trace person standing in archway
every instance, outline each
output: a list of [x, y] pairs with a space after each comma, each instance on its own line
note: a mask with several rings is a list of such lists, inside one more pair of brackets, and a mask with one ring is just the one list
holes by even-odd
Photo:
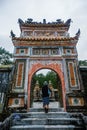
[[48, 113], [49, 107], [49, 91], [51, 90], [49, 90], [47, 81], [45, 81], [42, 88], [42, 93], [43, 103], [43, 107], [45, 111], [45, 113]]

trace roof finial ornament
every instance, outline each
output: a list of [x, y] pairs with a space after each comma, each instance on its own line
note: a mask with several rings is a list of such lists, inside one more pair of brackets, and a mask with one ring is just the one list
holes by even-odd
[[63, 23], [64, 22], [60, 19], [58, 19], [55, 21], [59, 24]]
[[19, 24], [23, 24], [24, 23], [22, 19], [19, 18], [18, 21]]
[[77, 34], [76, 32], [76, 37], [79, 38], [81, 32], [79, 28]]
[[43, 24], [46, 24], [46, 19], [43, 19]]
[[69, 26], [70, 26], [71, 21], [72, 23], [71, 19], [69, 19], [64, 23]]
[[15, 35], [11, 29], [11, 32], [10, 33], [12, 38], [16, 37], [15, 36]]
[[30, 23], [28, 24], [32, 23], [33, 19], [32, 18], [28, 18], [27, 21], [27, 23]]

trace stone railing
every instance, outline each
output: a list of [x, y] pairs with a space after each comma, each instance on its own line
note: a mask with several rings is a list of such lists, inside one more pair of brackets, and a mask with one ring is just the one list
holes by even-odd
[[[77, 124], [78, 125], [82, 125], [84, 129], [85, 130], [87, 130], [87, 116], [82, 113], [70, 113], [71, 117], [70, 115], [70, 118], [77, 118], [81, 120], [82, 121], [78, 121]], [[73, 121], [73, 123], [74, 123], [74, 122]]]
[[22, 118], [26, 117], [25, 114], [26, 113], [13, 113], [2, 122], [0, 122], [0, 130], [9, 130], [10, 128], [13, 124], [17, 124]]
[[8, 117], [2, 122], [0, 122], [0, 130], [9, 130], [11, 122], [11, 121], [13, 114], [12, 115]]

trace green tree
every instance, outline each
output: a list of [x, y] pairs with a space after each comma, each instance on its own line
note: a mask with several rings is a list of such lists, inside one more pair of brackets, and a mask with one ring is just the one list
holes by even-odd
[[0, 66], [1, 64], [6, 65], [14, 63], [12, 61], [12, 54], [4, 49], [5, 48], [0, 47]]
[[51, 81], [54, 88], [58, 87], [57, 86], [57, 74], [53, 71], [49, 71], [46, 76], [46, 79], [48, 82]]
[[34, 87], [36, 82], [38, 79], [40, 87], [42, 87], [44, 80], [45, 82], [45, 77], [42, 73], [40, 74], [35, 74], [33, 77], [33, 81]]
[[87, 60], [80, 60], [79, 63], [80, 66], [87, 66]]
[[45, 75], [41, 73], [42, 74], [36, 74], [32, 77], [34, 78], [32, 80], [34, 87], [37, 80], [38, 80], [41, 88], [43, 86], [43, 82], [46, 81], [48, 82], [51, 81], [54, 88], [56, 88], [58, 84], [58, 78], [57, 74], [53, 71], [47, 71], [49, 72]]

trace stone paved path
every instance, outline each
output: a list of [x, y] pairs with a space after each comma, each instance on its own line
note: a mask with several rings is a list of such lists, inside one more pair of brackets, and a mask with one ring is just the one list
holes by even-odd
[[[60, 108], [60, 103], [58, 102], [50, 102], [49, 107], [50, 108]], [[32, 106], [34, 108], [43, 108], [43, 103], [41, 102], [34, 102]]]

